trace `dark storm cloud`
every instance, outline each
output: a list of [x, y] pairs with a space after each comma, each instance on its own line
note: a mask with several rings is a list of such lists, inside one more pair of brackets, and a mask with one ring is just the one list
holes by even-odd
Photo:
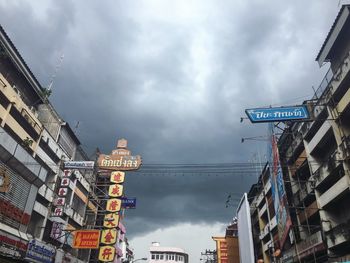
[[[312, 85], [317, 86], [325, 70], [319, 70], [314, 59], [335, 17], [338, 7], [334, 1], [259, 1], [53, 1], [0, 1], [1, 22], [26, 61], [43, 85], [46, 86], [63, 51], [65, 58], [55, 80], [51, 99], [57, 110], [74, 127], [79, 120], [78, 134], [85, 148], [91, 154], [96, 147], [107, 153], [113, 149], [117, 137], [126, 137], [129, 141], [129, 147], [134, 154], [141, 154], [145, 163], [192, 163], [247, 162], [257, 150], [264, 160], [264, 146], [252, 141], [242, 144], [241, 138], [267, 134], [264, 125], [252, 125], [246, 121], [241, 124], [239, 120], [246, 108], [258, 106], [298, 104], [312, 95]], [[138, 209], [130, 212], [127, 223], [132, 234], [143, 232], [181, 222], [228, 222], [233, 215], [234, 208], [224, 209], [227, 193], [247, 191], [254, 177], [237, 177], [223, 176], [205, 177], [143, 176], [136, 174], [127, 179], [127, 193], [138, 197]]]

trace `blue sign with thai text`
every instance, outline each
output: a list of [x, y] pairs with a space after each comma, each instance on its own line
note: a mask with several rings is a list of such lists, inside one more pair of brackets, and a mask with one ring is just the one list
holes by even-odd
[[263, 122], [269, 122], [288, 121], [292, 121], [305, 120], [310, 119], [310, 115], [308, 109], [306, 105], [301, 106], [281, 107], [268, 108], [264, 108], [246, 109], [245, 111], [248, 117], [252, 123]]
[[121, 207], [124, 208], [136, 208], [136, 198], [129, 198], [123, 197], [121, 198], [122, 202]]
[[55, 248], [49, 245], [47, 245], [37, 240], [33, 239], [28, 243], [27, 253], [26, 254], [26, 259], [36, 260], [35, 261], [35, 262], [48, 263], [53, 263], [56, 252]]

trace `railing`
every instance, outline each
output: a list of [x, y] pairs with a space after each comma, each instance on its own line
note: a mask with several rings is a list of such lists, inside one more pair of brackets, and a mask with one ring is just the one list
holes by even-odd
[[312, 98], [313, 100], [318, 99], [321, 97], [328, 86], [333, 78], [333, 73], [330, 67], [329, 69], [321, 82], [318, 88], [315, 92], [314, 96]]

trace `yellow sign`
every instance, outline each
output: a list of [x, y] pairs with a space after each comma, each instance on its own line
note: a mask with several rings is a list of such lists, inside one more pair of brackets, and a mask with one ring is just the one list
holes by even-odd
[[99, 260], [105, 262], [109, 262], [114, 260], [115, 254], [115, 248], [112, 246], [101, 246], [99, 252]]
[[113, 171], [115, 172], [111, 172], [110, 181], [110, 182], [115, 183], [123, 183], [125, 179], [125, 172], [119, 171]]
[[122, 196], [123, 192], [123, 185], [115, 184], [109, 186], [109, 196], [112, 197], [118, 197]]
[[136, 170], [140, 168], [142, 162], [141, 157], [140, 155], [134, 156], [115, 155], [110, 155], [100, 154], [97, 162], [100, 170], [118, 170], [125, 171]]
[[118, 226], [119, 220], [119, 215], [111, 213], [110, 214], [106, 214], [104, 217], [104, 221], [103, 226], [107, 228], [114, 228]]
[[114, 199], [110, 199], [107, 201], [106, 210], [112, 212], [116, 212], [120, 211], [121, 207], [121, 201], [120, 199], [112, 198]]
[[117, 239], [117, 231], [114, 227], [113, 229], [108, 229], [102, 230], [101, 239], [101, 243], [107, 244], [108, 245], [116, 243]]

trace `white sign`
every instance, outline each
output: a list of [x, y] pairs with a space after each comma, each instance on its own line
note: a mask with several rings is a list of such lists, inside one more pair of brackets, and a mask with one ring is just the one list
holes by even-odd
[[244, 193], [237, 210], [238, 226], [239, 245], [240, 261], [242, 263], [254, 263], [255, 261], [254, 253], [254, 249], [252, 233], [251, 219], [250, 212], [250, 206], [248, 200], [247, 193]]
[[66, 196], [68, 192], [68, 189], [66, 188], [59, 188], [58, 195], [61, 196]]
[[67, 169], [87, 169], [91, 170], [94, 169], [94, 161], [66, 161], [68, 162], [64, 162], [64, 168]]
[[58, 216], [59, 217], [63, 215], [63, 207], [56, 207], [54, 211], [53, 216]]
[[65, 204], [65, 198], [63, 197], [59, 197], [53, 200], [55, 201], [53, 202], [55, 206], [64, 206]]
[[70, 177], [73, 171], [71, 170], [64, 170], [63, 175], [63, 177]]
[[70, 181], [68, 178], [62, 178], [61, 182], [61, 186], [68, 186]]

